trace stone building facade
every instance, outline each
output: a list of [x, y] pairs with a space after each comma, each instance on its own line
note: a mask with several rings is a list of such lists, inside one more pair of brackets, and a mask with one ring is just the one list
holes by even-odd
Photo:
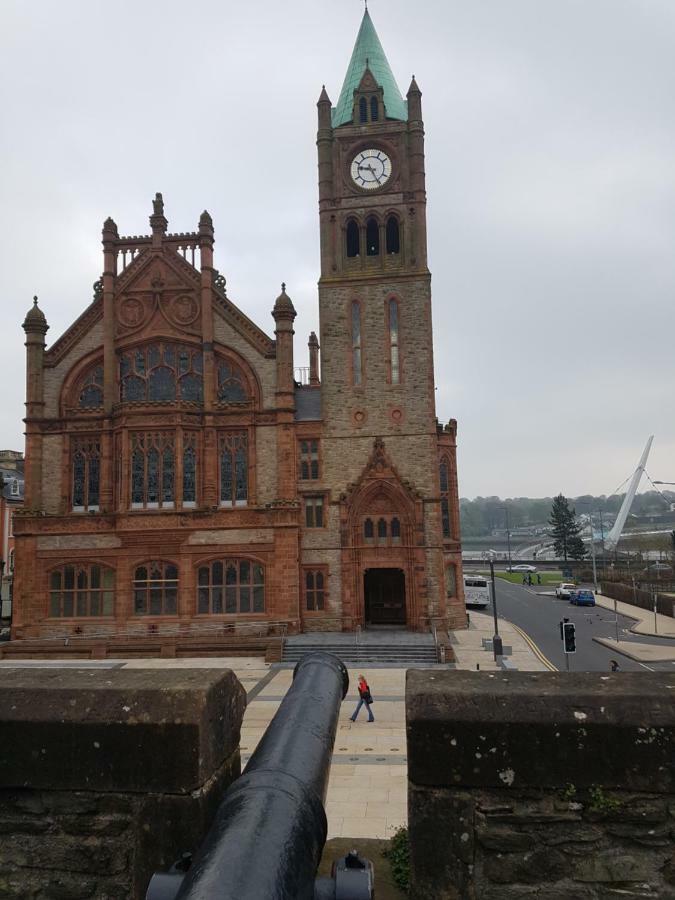
[[209, 213], [203, 212], [196, 232], [169, 234], [161, 195], [156, 195], [148, 236], [122, 237], [111, 218], [103, 226], [103, 273], [90, 304], [68, 331], [46, 349], [47, 322], [36, 302], [24, 321], [27, 351], [26, 510], [17, 518], [14, 635], [27, 637], [65, 631], [112, 633], [257, 622], [284, 623], [292, 630], [339, 629], [384, 625], [421, 629], [464, 625], [456, 461], [456, 422], [439, 426], [435, 412], [430, 281], [426, 249], [426, 205], [421, 94], [414, 78], [404, 102], [366, 10], [337, 107], [333, 108], [324, 88], [318, 103], [318, 134], [321, 271], [319, 286], [320, 338], [309, 336], [309, 377], [301, 384], [294, 380], [294, 308], [284, 286], [273, 307], [274, 339], [248, 318], [227, 295], [225, 280], [214, 267], [214, 227]]
[[14, 514], [22, 507], [24, 491], [23, 454], [17, 451], [5, 450], [0, 452], [0, 620], [4, 626], [11, 618], [15, 561], [14, 538]]

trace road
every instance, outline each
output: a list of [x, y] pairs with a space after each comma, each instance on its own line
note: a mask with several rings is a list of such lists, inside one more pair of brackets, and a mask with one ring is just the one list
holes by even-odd
[[[538, 595], [525, 587], [496, 578], [496, 586], [498, 615], [517, 626], [528, 635], [548, 660], [559, 670], [565, 670], [565, 658], [560, 637], [559, 623], [565, 616], [576, 625], [576, 653], [570, 655], [570, 671], [610, 671], [610, 659], [618, 659], [621, 671], [674, 670], [674, 662], [658, 662], [640, 663], [620, 654], [594, 641], [593, 637], [616, 639], [615, 617], [613, 611], [599, 607], [577, 607], [564, 600], [559, 600], [552, 596]], [[634, 620], [619, 615], [619, 636], [622, 641], [626, 640], [645, 643], [665, 643], [655, 638], [632, 635], [629, 630]]]

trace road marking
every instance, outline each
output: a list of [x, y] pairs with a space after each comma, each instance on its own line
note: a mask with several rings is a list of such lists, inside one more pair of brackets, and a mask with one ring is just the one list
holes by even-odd
[[639, 663], [639, 665], [651, 672], [657, 671], [643, 663]]
[[547, 658], [536, 644], [523, 630], [513, 623], [511, 622], [511, 626], [515, 629], [526, 642], [541, 662], [551, 671], [558, 671], [558, 668]]

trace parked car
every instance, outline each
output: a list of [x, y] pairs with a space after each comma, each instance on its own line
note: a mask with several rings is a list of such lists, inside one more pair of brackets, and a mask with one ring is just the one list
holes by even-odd
[[576, 587], [575, 583], [570, 583], [562, 582], [555, 590], [555, 594], [556, 598], [563, 599], [570, 599], [571, 593], [575, 591]]
[[673, 568], [669, 565], [659, 562], [655, 562], [646, 567], [643, 571], [643, 575], [654, 577], [665, 577], [670, 578], [673, 574]]
[[570, 602], [575, 605], [584, 606], [595, 606], [596, 604], [594, 592], [591, 590], [584, 589], [580, 590], [575, 590], [570, 593]]
[[518, 565], [514, 565], [510, 567], [510, 572], [532, 573], [537, 571], [537, 567], [532, 565], [524, 564], [520, 564]]

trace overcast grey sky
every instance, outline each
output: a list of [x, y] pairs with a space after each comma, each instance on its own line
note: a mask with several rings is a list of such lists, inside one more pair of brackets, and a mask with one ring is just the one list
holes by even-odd
[[[438, 416], [459, 419], [459, 475], [461, 496], [609, 493], [632, 471], [650, 432], [656, 435], [648, 470], [652, 477], [675, 481], [675, 115], [675, 1], [667, 0], [370, 0], [371, 16], [403, 93], [414, 71], [424, 97]], [[304, 363], [307, 335], [318, 326], [316, 282], [319, 274], [315, 107], [323, 82], [335, 104], [363, 12], [359, 0], [205, 1], [191, 6], [175, 0], [36, 0], [3, 0], [0, 4], [0, 385], [0, 446], [23, 448], [24, 352], [21, 322], [35, 292], [50, 324], [51, 343], [87, 305], [102, 268], [100, 230], [106, 215], [114, 217], [122, 234], [147, 233], [152, 196], [162, 190], [171, 232], [194, 230], [202, 208], [211, 211], [216, 229], [216, 266], [226, 275], [230, 298], [272, 334], [271, 308], [283, 279], [296, 306], [296, 359]]]

